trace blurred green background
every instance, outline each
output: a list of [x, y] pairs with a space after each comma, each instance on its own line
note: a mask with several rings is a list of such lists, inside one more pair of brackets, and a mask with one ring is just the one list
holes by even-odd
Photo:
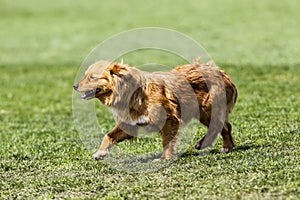
[[132, 0], [125, 2], [114, 1], [110, 2], [102, 1], [92, 1], [86, 2], [66, 0], [50, 2], [44, 1], [17, 1], [1, 0], [1, 36], [1, 65], [17, 65], [21, 63], [26, 64], [34, 62], [39, 63], [80, 63], [95, 45], [111, 36], [123, 31], [139, 27], [163, 27], [177, 30], [193, 38], [204, 46], [214, 59], [219, 63], [242, 63], [251, 64], [256, 63], [261, 65], [268, 64], [297, 64], [298, 60], [300, 42], [299, 35], [299, 3], [293, 0], [283, 1], [256, 1], [244, 0], [237, 2], [232, 0], [199, 1], [174, 2], [170, 0], [141, 2]]
[[[275, 1], [227, 0], [202, 1], [190, 0], [183, 1], [159, 0], [147, 1], [132, 0], [124, 1], [74, 1], [68, 0], [50, 1], [25, 0], [21, 1], [0, 0], [0, 187], [0, 199], [15, 198], [57, 198], [156, 199], [160, 198], [175, 199], [298, 199], [300, 192], [299, 147], [300, 67], [300, 5], [298, 0]], [[78, 69], [84, 59], [95, 46], [106, 39], [120, 32], [140, 27], [160, 27], [174, 29], [192, 38], [202, 45], [221, 68], [228, 72], [236, 84], [239, 91], [238, 102], [231, 117], [234, 135], [237, 143], [237, 150], [227, 154], [219, 154], [214, 151], [203, 157], [196, 156], [198, 152], [191, 147], [187, 155], [166, 168], [153, 173], [143, 174], [130, 174], [110, 168], [105, 163], [92, 161], [91, 154], [80, 141], [72, 120], [72, 87]], [[99, 120], [106, 131], [113, 127], [114, 122], [110, 113], [106, 112]], [[120, 149], [128, 150], [130, 143], [120, 144]], [[133, 148], [141, 150], [142, 141]], [[222, 147], [220, 138], [215, 148]], [[138, 60], [129, 60], [133, 64]], [[170, 61], [162, 60], [165, 64]]]

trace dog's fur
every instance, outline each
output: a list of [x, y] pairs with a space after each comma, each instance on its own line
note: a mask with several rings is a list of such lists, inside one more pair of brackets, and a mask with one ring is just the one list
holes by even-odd
[[[223, 139], [223, 146], [222, 151], [227, 151], [232, 150], [235, 145], [231, 132], [231, 125], [228, 120], [228, 116], [234, 106], [237, 96], [237, 91], [235, 86], [229, 77], [225, 72], [213, 66], [213, 62], [209, 62], [201, 65], [198, 59], [194, 63], [178, 66], [174, 69], [168, 72], [160, 72], [148, 73], [122, 63], [100, 61], [90, 66], [85, 74], [85, 78], [74, 86], [75, 90], [83, 93], [82, 98], [85, 99], [98, 98], [102, 103], [111, 108], [116, 121], [116, 125], [103, 139], [100, 148], [94, 155], [94, 159], [101, 159], [108, 155], [110, 147], [126, 139], [131, 139], [137, 136], [137, 131], [138, 127], [143, 127], [147, 130], [161, 132], [163, 141], [163, 152], [161, 158], [156, 160], [170, 159], [176, 152], [176, 143], [179, 129], [181, 124], [189, 122], [192, 118], [196, 118], [208, 128], [208, 134], [195, 144], [195, 148], [199, 149], [211, 145], [220, 131]], [[215, 108], [219, 110], [224, 110], [224, 114], [213, 114], [213, 102], [217, 104]], [[224, 104], [218, 104], [218, 100], [222, 95], [222, 90], [225, 102]], [[221, 129], [216, 127], [221, 125]], [[218, 123], [210, 123], [213, 121]]]

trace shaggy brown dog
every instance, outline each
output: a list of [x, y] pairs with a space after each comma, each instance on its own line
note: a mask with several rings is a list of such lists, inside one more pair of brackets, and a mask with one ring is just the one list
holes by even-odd
[[98, 98], [102, 103], [111, 108], [116, 121], [116, 125], [103, 139], [99, 150], [93, 155], [95, 159], [101, 159], [108, 155], [110, 147], [126, 139], [131, 139], [137, 136], [137, 131], [138, 127], [142, 127], [149, 131], [157, 131], [161, 132], [163, 141], [163, 152], [161, 158], [155, 160], [158, 161], [171, 158], [176, 152], [176, 143], [178, 136], [178, 132], [180, 125], [188, 122], [193, 118], [199, 119], [201, 123], [208, 127], [208, 132], [201, 140], [196, 143], [195, 148], [200, 149], [212, 145], [220, 131], [223, 139], [223, 147], [220, 151], [227, 151], [232, 150], [235, 145], [231, 132], [231, 125], [228, 120], [229, 114], [233, 108], [237, 97], [237, 91], [235, 86], [227, 74], [223, 71], [214, 66], [212, 61], [201, 65], [197, 59], [193, 64], [189, 64], [178, 66], [170, 72], [157, 72], [151, 73], [140, 71], [139, 69], [120, 63], [100, 61], [90, 66], [85, 74], [85, 78], [74, 86], [75, 90], [83, 93], [81, 98], [86, 99]]

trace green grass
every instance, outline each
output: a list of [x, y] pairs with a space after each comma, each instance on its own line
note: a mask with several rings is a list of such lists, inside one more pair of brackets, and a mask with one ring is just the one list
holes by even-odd
[[[182, 1], [175, 2], [170, 0], [142, 2], [137, 0], [124, 2], [116, 1], [91, 1], [87, 3], [66, 0], [57, 2], [25, 1], [17, 2], [6, 0], [0, 0], [0, 86], [0, 199], [71, 198], [142, 199], [156, 199], [160, 198], [181, 199], [298, 199], [300, 195], [300, 133], [299, 129], [300, 87], [300, 26], [299, 2], [295, 0], [278, 2], [269, 0], [265, 1]], [[198, 156], [196, 150], [190, 147], [184, 157], [155, 172], [134, 174], [121, 171], [101, 161], [97, 162], [91, 159], [91, 153], [81, 141], [72, 119], [72, 86], [80, 64], [88, 54], [98, 43], [115, 34], [132, 28], [158, 26], [177, 30], [191, 37], [204, 46], [218, 65], [230, 74], [237, 86], [239, 93], [238, 102], [231, 116], [233, 132], [237, 145], [236, 151], [226, 154], [215, 153], [222, 146], [220, 137], [213, 151], [207, 155]], [[140, 139], [135, 143], [125, 142], [116, 147], [127, 152], [143, 153], [151, 148], [160, 148], [158, 140], [151, 145], [151, 139]], [[97, 115], [103, 131], [107, 131], [115, 125], [111, 114], [97, 103], [97, 108], [105, 110]], [[146, 52], [128, 61], [132, 64], [148, 59]], [[161, 56], [161, 62], [173, 64], [168, 58]], [[200, 127], [199, 139], [204, 133], [204, 128]]]

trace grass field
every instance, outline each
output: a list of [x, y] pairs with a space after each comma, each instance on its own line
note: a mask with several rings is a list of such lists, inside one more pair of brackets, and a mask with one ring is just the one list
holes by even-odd
[[[297, 0], [277, 1], [235, 1], [231, 0], [203, 1], [150, 1], [146, 3], [137, 0], [123, 1], [76, 1], [66, 0], [54, 2], [0, 0], [0, 156], [0, 199], [46, 199], [50, 198], [105, 199], [300, 199], [300, 109], [300, 25], [300, 5]], [[95, 161], [91, 158], [92, 152], [87, 150], [81, 141], [72, 119], [72, 86], [81, 62], [96, 45], [114, 34], [133, 28], [150, 26], [175, 29], [191, 37], [204, 46], [216, 63], [230, 75], [236, 84], [239, 92], [238, 102], [231, 116], [233, 131], [237, 146], [233, 152], [226, 154], [215, 153], [222, 146], [220, 137], [211, 153], [204, 156], [197, 156], [197, 151], [190, 147], [186, 155], [165, 168], [151, 173], [132, 174], [118, 170], [100, 161]], [[107, 131], [114, 126], [113, 118], [108, 112], [98, 117], [102, 127]], [[147, 53], [141, 57], [129, 61], [133, 64], [147, 58]], [[125, 150], [132, 144], [126, 142], [119, 146]], [[143, 143], [141, 138], [135, 145], [138, 150]], [[164, 63], [172, 62], [165, 58]]]

